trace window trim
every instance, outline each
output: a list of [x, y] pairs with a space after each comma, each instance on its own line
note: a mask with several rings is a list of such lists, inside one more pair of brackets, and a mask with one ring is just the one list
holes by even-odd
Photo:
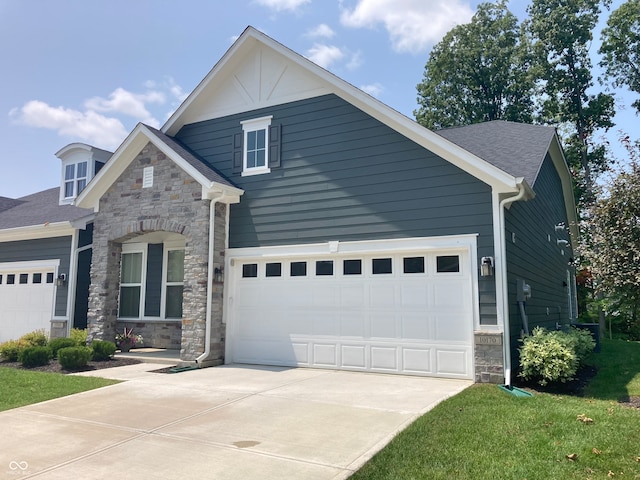
[[[84, 180], [84, 185], [83, 190], [86, 188], [94, 174], [95, 165], [93, 159], [89, 158], [77, 159], [77, 157], [73, 160], [67, 160], [62, 162], [61, 180], [59, 198], [61, 204], [70, 204], [79, 195], [78, 188], [78, 182]], [[78, 166], [83, 163], [86, 163], [86, 171], [84, 176], [78, 177]], [[72, 183], [73, 187], [73, 192], [71, 196], [66, 196], [66, 187], [67, 183]], [[69, 166], [73, 166], [73, 178], [69, 179], [66, 178], [66, 171]]]
[[[270, 115], [253, 119], [242, 121], [241, 122], [243, 132], [242, 161], [242, 171], [241, 176], [249, 176], [270, 173], [271, 170], [269, 166], [269, 150], [270, 143], [269, 132], [273, 116]], [[247, 164], [248, 134], [251, 132], [261, 131], [262, 129], [265, 133], [265, 145], [264, 149], [265, 153], [265, 162], [264, 166], [254, 167], [248, 167]]]

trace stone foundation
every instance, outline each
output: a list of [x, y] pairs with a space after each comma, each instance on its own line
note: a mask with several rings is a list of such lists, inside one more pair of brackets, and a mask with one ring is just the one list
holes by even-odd
[[487, 383], [500, 384], [504, 383], [503, 334], [500, 332], [474, 332], [475, 361], [475, 383]]
[[162, 321], [117, 321], [117, 332], [123, 333], [125, 327], [128, 329], [133, 329], [134, 334], [142, 335], [144, 343], [136, 347], [147, 347], [180, 350], [181, 346], [182, 329], [180, 320], [173, 321], [167, 320]]

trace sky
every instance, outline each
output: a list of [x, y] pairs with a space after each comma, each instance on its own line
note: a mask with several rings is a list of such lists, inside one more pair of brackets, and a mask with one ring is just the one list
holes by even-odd
[[[93, 0], [0, 0], [0, 196], [16, 198], [60, 185], [61, 165], [55, 153], [72, 142], [83, 142], [113, 152], [139, 121], [160, 128], [249, 24], [411, 118], [417, 106], [416, 86], [421, 80], [430, 49], [455, 25], [469, 22], [480, 0]], [[615, 119], [634, 138], [640, 138], [637, 118], [628, 109]], [[509, 9], [521, 19], [525, 17], [526, 0], [510, 0]], [[623, 1], [613, 0], [614, 9]]]

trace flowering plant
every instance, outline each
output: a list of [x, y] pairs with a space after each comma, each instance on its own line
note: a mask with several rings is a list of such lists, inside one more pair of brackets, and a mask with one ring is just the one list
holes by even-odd
[[142, 335], [136, 334], [134, 333], [132, 328], [128, 330], [125, 326], [123, 333], [117, 333], [115, 337], [116, 342], [118, 345], [127, 344], [131, 347], [135, 347], [138, 343], [142, 343], [143, 339]]

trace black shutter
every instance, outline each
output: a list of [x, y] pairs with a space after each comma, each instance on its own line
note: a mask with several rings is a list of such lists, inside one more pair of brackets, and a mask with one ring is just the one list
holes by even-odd
[[241, 173], [243, 169], [243, 133], [238, 133], [233, 135], [233, 148], [232, 173]]
[[269, 168], [280, 167], [281, 163], [280, 156], [280, 137], [281, 129], [280, 125], [274, 125], [269, 127]]

